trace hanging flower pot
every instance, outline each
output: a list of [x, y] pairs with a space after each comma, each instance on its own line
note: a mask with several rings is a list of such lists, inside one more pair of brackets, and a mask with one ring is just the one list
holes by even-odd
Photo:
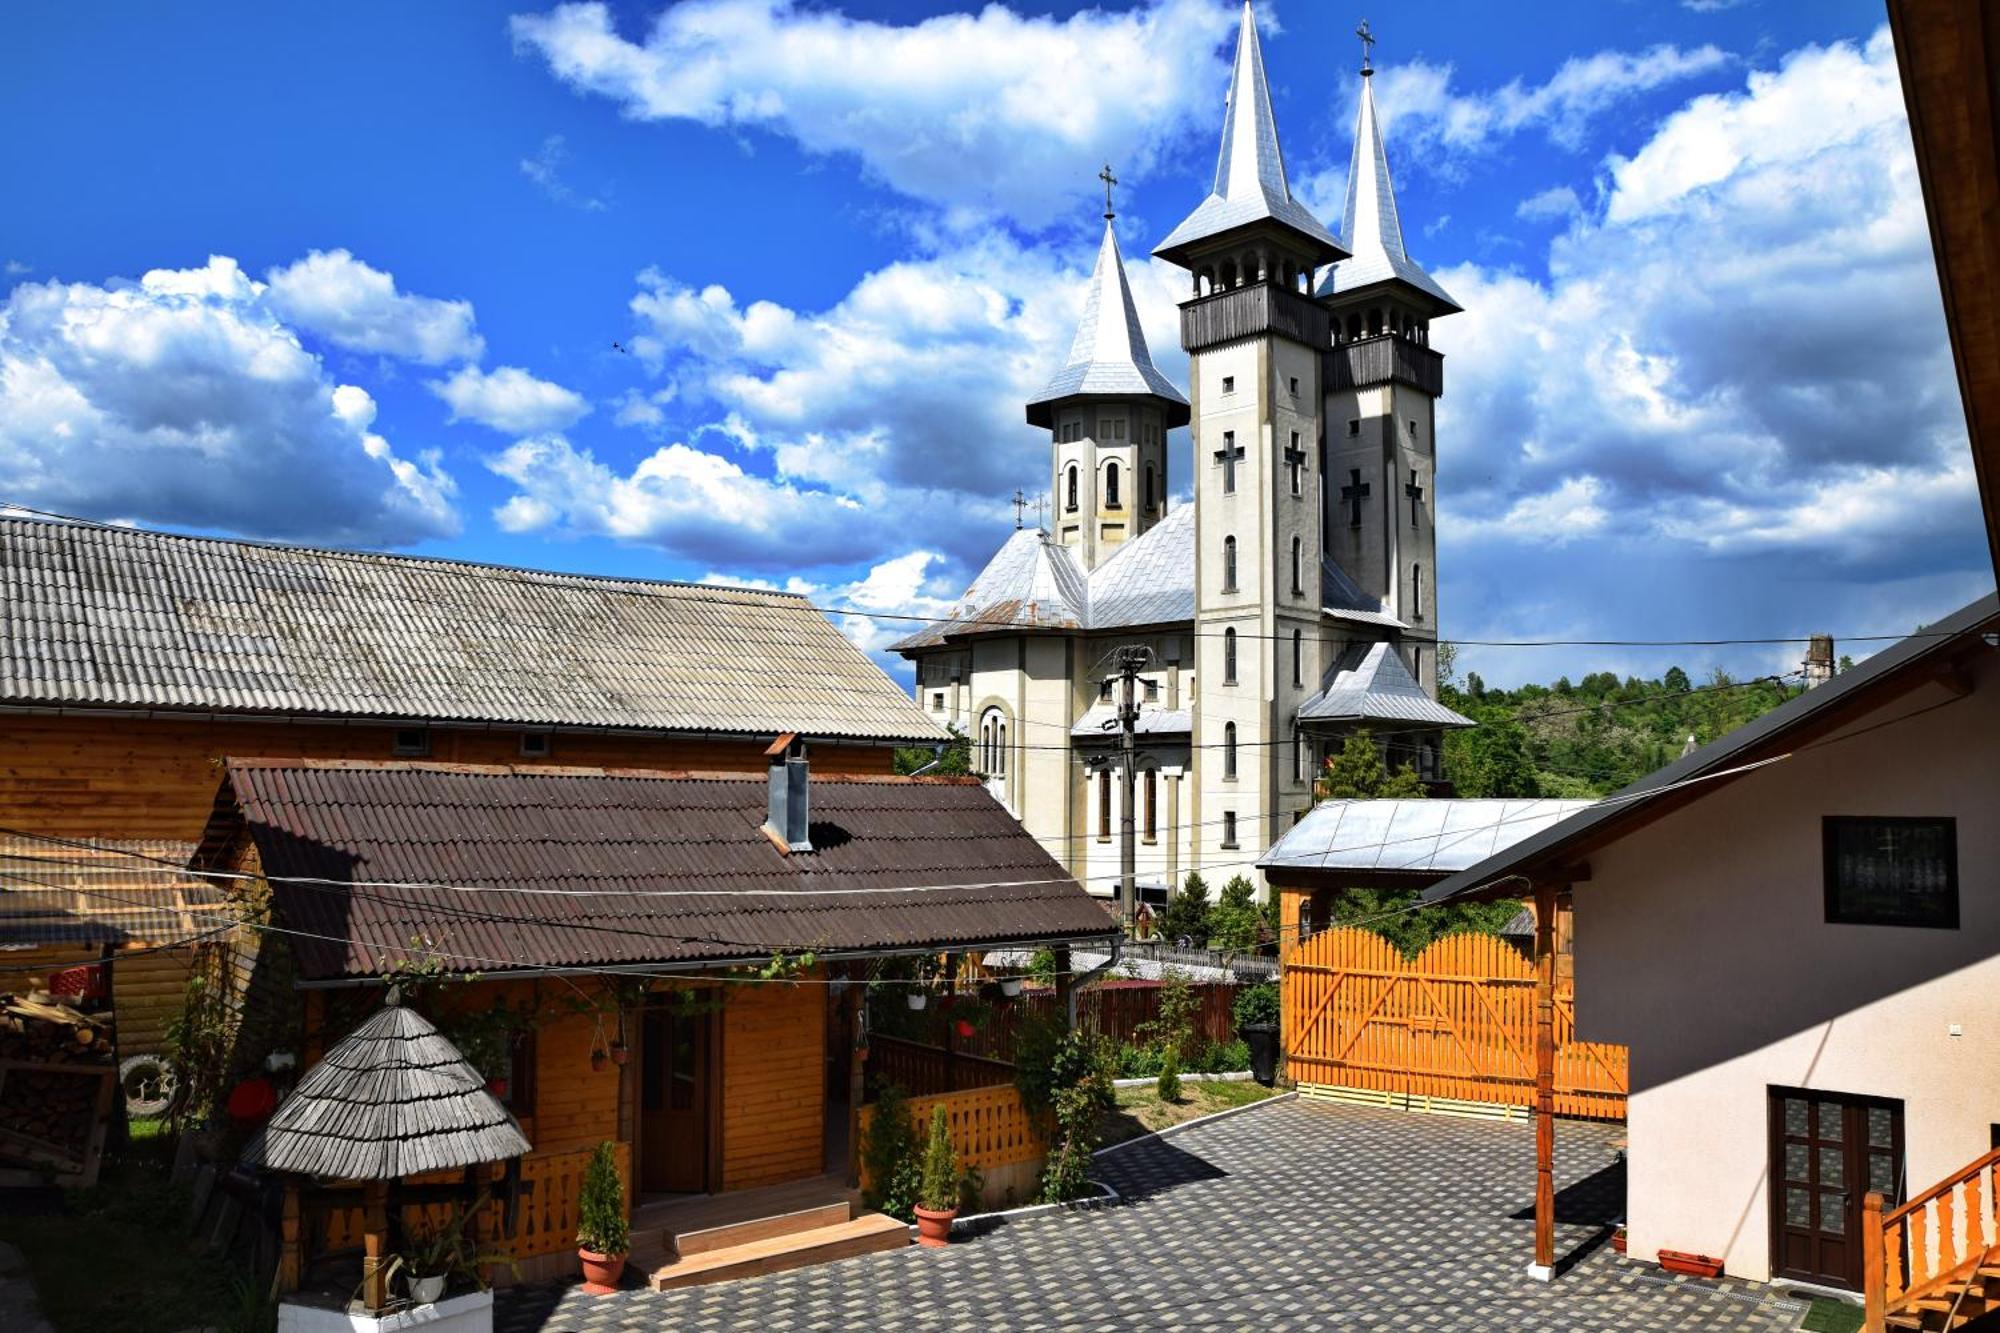
[[926, 1008], [928, 1000], [928, 993], [919, 989], [906, 993], [906, 999], [909, 1009], [915, 1011], [920, 1011]]
[[487, 1092], [500, 1101], [505, 1102], [509, 1095], [510, 1085], [509, 1079], [504, 1077], [495, 1077], [487, 1080], [485, 1087]]
[[1023, 979], [1017, 976], [1002, 978], [999, 983], [1001, 994], [1007, 998], [1016, 998], [1021, 994], [1023, 987]]
[[625, 1043], [621, 1041], [612, 1044], [609, 1049], [610, 1058], [613, 1063], [619, 1066], [625, 1066], [629, 1060], [629, 1049]]
[[608, 1052], [602, 1047], [592, 1049], [590, 1056], [590, 1062], [593, 1072], [601, 1072], [607, 1067], [609, 1060]]
[[275, 1111], [278, 1100], [275, 1087], [270, 1080], [261, 1076], [253, 1076], [237, 1084], [228, 1094], [225, 1111], [231, 1119], [242, 1124], [255, 1124], [263, 1122]]

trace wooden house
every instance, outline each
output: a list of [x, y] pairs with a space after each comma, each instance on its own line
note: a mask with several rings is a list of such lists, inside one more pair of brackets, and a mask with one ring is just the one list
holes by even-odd
[[[454, 1018], [504, 1005], [512, 1016], [503, 1090], [533, 1148], [523, 1167], [531, 1192], [506, 1243], [532, 1276], [574, 1264], [575, 1183], [596, 1144], [617, 1143], [633, 1196], [634, 1258], [662, 1287], [907, 1242], [902, 1225], [851, 1213], [857, 1127], [863, 1110], [864, 990], [886, 961], [942, 958], [1006, 946], [1062, 949], [1115, 935], [1114, 922], [976, 780], [810, 775], [797, 743], [776, 750], [767, 776], [372, 761], [229, 760], [198, 863], [268, 905], [247, 1004], [270, 1009], [296, 994], [296, 1026], [265, 1040], [295, 1043], [305, 1066], [381, 999], [386, 977], [400, 977], [451, 1034]], [[934, 1052], [964, 1162], [991, 1173], [1039, 1153], [1006, 1066], [968, 1059], [954, 1080], [949, 1052]], [[335, 1199], [306, 1220], [308, 1253], [338, 1247], [357, 1225], [352, 1207]], [[733, 1244], [689, 1249], [688, 1232], [758, 1223], [755, 1254]], [[770, 1231], [810, 1210], [812, 1217], [781, 1256], [772, 1249]], [[425, 987], [423, 978], [440, 969], [477, 978]]]

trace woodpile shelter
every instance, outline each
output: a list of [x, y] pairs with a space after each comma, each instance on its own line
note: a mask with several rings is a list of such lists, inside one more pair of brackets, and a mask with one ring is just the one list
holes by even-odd
[[[634, 1263], [673, 1283], [668, 1216], [689, 1217], [690, 1200], [781, 1197], [786, 1211], [848, 1197], [863, 1099], [863, 992], [883, 964], [1001, 948], [1102, 946], [1117, 930], [1108, 916], [977, 781], [811, 774], [802, 744], [784, 737], [761, 776], [395, 762], [229, 759], [201, 853], [200, 868], [269, 896], [251, 1005], [294, 1004], [301, 1065], [311, 1069], [381, 993], [385, 977], [477, 973], [472, 981], [415, 983], [411, 1004], [433, 1013], [445, 1034], [485, 1032], [497, 1013], [507, 1028], [479, 1068], [533, 1145], [522, 1164], [521, 1223], [504, 1243], [531, 1278], [572, 1268], [577, 1184], [593, 1148], [614, 1142], [633, 1197]], [[1002, 1065], [971, 1107], [994, 1151], [1019, 1161], [1027, 1121]], [[356, 1235], [356, 1219], [350, 1213], [305, 1219], [323, 1247]], [[949, 1069], [949, 1052], [918, 1052]]]

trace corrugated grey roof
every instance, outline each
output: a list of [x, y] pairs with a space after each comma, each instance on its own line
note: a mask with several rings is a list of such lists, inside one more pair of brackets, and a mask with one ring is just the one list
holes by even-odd
[[1310, 211], [1291, 197], [1251, 5], [1245, 0], [1241, 15], [1237, 50], [1212, 193], [1158, 245], [1154, 254], [1183, 265], [1190, 246], [1257, 222], [1273, 221], [1293, 231], [1314, 250], [1320, 262], [1342, 257], [1347, 251]]
[[1090, 628], [1111, 628], [1192, 621], [1195, 610], [1194, 571], [1195, 508], [1192, 503], [1171, 508], [1152, 528], [1134, 540], [1124, 543], [1090, 572]]
[[945, 735], [911, 700], [803, 598], [772, 592], [542, 572], [424, 558], [288, 547], [28, 519], [0, 518], [0, 703], [159, 709], [768, 735], [792, 730], [814, 736], [931, 742]]
[[[1141, 736], [1188, 736], [1192, 730], [1192, 711], [1183, 709], [1170, 710], [1142, 704], [1135, 726], [1135, 734]], [[1075, 738], [1115, 740], [1120, 734], [1116, 705], [1099, 701], [1095, 703], [1076, 719], [1071, 734]]]
[[1052, 407], [1062, 400], [1083, 396], [1148, 397], [1158, 400], [1169, 428], [1187, 424], [1190, 415], [1188, 401], [1175, 385], [1155, 368], [1143, 334], [1111, 223], [1107, 220], [1084, 310], [1065, 364], [1026, 408], [1027, 423], [1045, 428], [1054, 425]]
[[1392, 721], [1444, 727], [1471, 727], [1475, 723], [1429, 697], [1414, 679], [1390, 643], [1378, 642], [1346, 645], [1326, 672], [1321, 690], [1298, 708], [1299, 720], [1357, 721]]
[[423, 939], [446, 962], [492, 972], [512, 966], [574, 968], [648, 964], [712, 965], [769, 959], [774, 952], [859, 953], [1104, 937], [1117, 929], [1102, 908], [977, 780], [814, 777], [809, 784], [811, 853], [787, 854], [764, 834], [769, 786], [763, 775], [677, 776], [632, 772], [430, 764], [231, 759], [204, 847], [227, 848], [246, 835], [257, 848], [278, 921], [290, 931], [298, 973], [309, 982], [378, 975]]
[[1318, 293], [1322, 297], [1349, 293], [1383, 282], [1398, 281], [1417, 289], [1438, 305], [1437, 314], [1448, 314], [1462, 309], [1407, 253], [1372, 93], [1372, 78], [1364, 76], [1342, 225], [1345, 243], [1352, 255], [1334, 264], [1321, 282]]
[[[1424, 901], [1433, 902], [1484, 891], [1495, 878], [1514, 873], [1531, 862], [1546, 864], [1563, 855], [1588, 836], [1594, 843], [1610, 836], [1620, 822], [1646, 809], [1661, 795], [1687, 781], [1728, 769], [1804, 724], [1836, 715], [1873, 687], [1961, 649], [1969, 637], [1993, 632], [2000, 623], [2000, 594], [1988, 594], [1919, 633], [1897, 643], [1824, 684], [1804, 692], [1758, 718], [1620, 790], [1595, 807], [1580, 812], [1477, 863], [1424, 891]], [[1704, 784], [1710, 792], [1720, 784]]]
[[392, 1000], [334, 1046], [304, 1076], [244, 1149], [243, 1162], [270, 1170], [336, 1180], [395, 1180], [410, 1175], [501, 1161], [528, 1153], [532, 1147], [514, 1117], [485, 1089], [485, 1080], [426, 1018]]
[[1467, 867], [1596, 803], [1588, 800], [1528, 799], [1407, 799], [1403, 800], [1332, 800], [1316, 805], [1257, 861], [1261, 869], [1299, 868], [1316, 870], [1397, 871], [1450, 873]]

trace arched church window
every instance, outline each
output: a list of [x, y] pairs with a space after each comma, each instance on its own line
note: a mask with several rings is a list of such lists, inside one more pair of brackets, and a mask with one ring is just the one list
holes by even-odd
[[1222, 592], [1231, 593], [1238, 591], [1237, 566], [1237, 542], [1233, 536], [1226, 536], [1223, 543], [1223, 553]]
[[1295, 687], [1302, 685], [1302, 631], [1294, 629], [1292, 636], [1292, 679]]
[[1224, 660], [1223, 664], [1224, 684], [1235, 685], [1238, 679], [1237, 664], [1237, 635], [1234, 628], [1227, 628], [1224, 632]]
[[1106, 465], [1105, 492], [1105, 503], [1107, 508], [1121, 508], [1120, 485], [1120, 467], [1115, 460]]
[[1291, 540], [1291, 593], [1296, 596], [1304, 593], [1302, 539], [1295, 535]]
[[1294, 730], [1294, 781], [1305, 781], [1307, 767], [1307, 746], [1305, 734], [1302, 730]]
[[1078, 488], [1079, 482], [1077, 465], [1072, 464], [1067, 468], [1066, 487], [1066, 510], [1075, 511], [1078, 507]]
[[1413, 619], [1422, 619], [1424, 613], [1423, 608], [1423, 591], [1422, 568], [1421, 564], [1412, 564], [1412, 613]]
[[1154, 467], [1149, 464], [1145, 471], [1145, 509], [1149, 514], [1157, 508], [1156, 495], [1156, 476]]
[[998, 728], [998, 761], [996, 775], [1004, 777], [1007, 771], [1008, 755], [1008, 729], [1004, 722]]
[[1224, 726], [1224, 777], [1227, 781], [1236, 779], [1238, 770], [1237, 726], [1233, 721]]

